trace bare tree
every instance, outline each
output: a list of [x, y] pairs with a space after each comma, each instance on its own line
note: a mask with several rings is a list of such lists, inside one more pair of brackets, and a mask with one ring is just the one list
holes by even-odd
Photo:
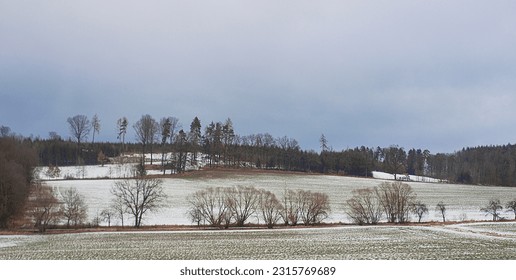
[[112, 201], [110, 207], [110, 208], [113, 212], [113, 217], [115, 217], [119, 219], [122, 227], [124, 226], [124, 222], [125, 214], [128, 214], [128, 208], [123, 200], [119, 197], [115, 197]]
[[144, 159], [147, 147], [150, 146], [151, 160], [152, 165], [152, 150], [154, 142], [156, 139], [156, 135], [159, 129], [159, 126], [155, 119], [153, 119], [149, 114], [143, 116], [135, 123], [133, 127], [135, 131], [137, 140], [141, 143], [142, 147], [142, 164], [144, 164]]
[[285, 190], [282, 197], [283, 209], [281, 213], [281, 217], [283, 220], [285, 225], [289, 225], [296, 226], [301, 220], [305, 225], [316, 224], [327, 218], [330, 212], [329, 199], [327, 195], [322, 193], [299, 190], [295, 191], [291, 190]]
[[99, 215], [98, 211], [97, 211], [93, 219], [92, 220], [90, 225], [94, 227], [99, 227], [102, 219]]
[[187, 198], [191, 206], [188, 212], [188, 214], [192, 221], [200, 225], [201, 222], [206, 221], [209, 225], [228, 228], [233, 221], [236, 226], [243, 226], [252, 215], [256, 214], [258, 219], [263, 218], [267, 227], [272, 228], [282, 217], [286, 225], [296, 225], [300, 220], [306, 225], [316, 224], [327, 218], [330, 211], [329, 199], [326, 194], [301, 190], [295, 191], [291, 191], [285, 190], [283, 198], [287, 206], [286, 207], [278, 200], [274, 194], [269, 191], [259, 190], [253, 187], [244, 187], [240, 186], [229, 188], [207, 188], [196, 192]]
[[[190, 216], [195, 215], [198, 220], [203, 220], [207, 222], [210, 226], [221, 227], [225, 219], [227, 225], [227, 219], [230, 211], [226, 203], [226, 197], [225, 199], [224, 189], [219, 187], [215, 188], [210, 187], [205, 189], [198, 191], [188, 197], [188, 202], [190, 203], [191, 207], [189, 212]], [[198, 217], [202, 215], [202, 219]]]
[[189, 217], [192, 222], [197, 224], [197, 226], [200, 226], [202, 222], [206, 221], [205, 220], [200, 208], [196, 207], [191, 207], [187, 213]]
[[63, 216], [66, 221], [67, 228], [71, 225], [76, 226], [83, 224], [87, 219], [87, 207], [84, 201], [84, 196], [78, 193], [77, 188], [69, 188], [62, 192], [61, 193], [61, 211]]
[[439, 211], [443, 219], [443, 222], [446, 222], [446, 217], [445, 219], [446, 211], [446, 206], [442, 201], [438, 203], [436, 207], [436, 210]]
[[161, 180], [153, 178], [136, 177], [138, 178], [120, 181], [116, 182], [110, 192], [115, 196], [115, 200], [118, 200], [127, 208], [129, 213], [134, 217], [134, 227], [140, 227], [144, 216], [148, 212], [156, 211], [163, 207], [167, 197], [163, 189]]
[[262, 217], [264, 221], [268, 228], [273, 228], [281, 218], [281, 214], [283, 209], [281, 202], [277, 199], [274, 193], [262, 189], [259, 192], [259, 198], [258, 207]]
[[108, 208], [101, 211], [100, 215], [103, 221], [107, 222], [109, 228], [111, 225], [111, 221], [112, 219], [115, 215], [116, 214], [113, 209]]
[[289, 190], [285, 189], [283, 193], [282, 202], [283, 206], [283, 210], [281, 216], [285, 225], [289, 225], [289, 224], [293, 226], [297, 225], [301, 218], [301, 209], [303, 201], [303, 198], [298, 191]]
[[499, 199], [491, 199], [486, 207], [481, 208], [481, 211], [486, 213], [486, 215], [492, 215], [493, 219], [493, 221], [496, 221], [500, 219], [500, 212], [503, 208]]
[[245, 223], [249, 217], [255, 213], [257, 204], [259, 197], [259, 192], [253, 187], [236, 186], [238, 187], [228, 188], [225, 190], [226, 198], [226, 203], [229, 209], [234, 216], [235, 221], [237, 226], [242, 227]]
[[58, 222], [62, 216], [59, 205], [60, 205], [59, 201], [55, 194], [54, 190], [50, 187], [39, 182], [32, 185], [30, 196], [29, 194], [27, 205], [27, 213], [34, 224], [34, 227], [38, 229], [41, 232], [45, 232], [50, 225]]
[[516, 199], [513, 200], [508, 202], [507, 201], [506, 207], [508, 210], [506, 211], [513, 212], [515, 216], [514, 220], [515, 219], [516, 221]]
[[346, 201], [347, 206], [347, 210], [346, 212], [351, 219], [356, 223], [361, 225], [364, 224], [377, 224], [380, 220], [382, 216], [383, 211], [383, 207], [381, 202], [374, 189], [368, 188], [363, 188], [352, 191], [353, 197]]
[[427, 205], [419, 201], [417, 201], [417, 202], [413, 204], [412, 209], [413, 213], [417, 215], [418, 217], [418, 222], [420, 223], [422, 219], [423, 215], [428, 213], [428, 210]]
[[409, 219], [410, 208], [414, 203], [416, 196], [409, 185], [401, 182], [387, 182], [381, 183], [379, 187], [375, 189], [382, 204], [387, 217], [388, 222], [393, 223], [406, 223]]
[[300, 196], [302, 197], [301, 218], [305, 225], [310, 225], [317, 224], [321, 222], [328, 217], [330, 212], [329, 199], [328, 195], [323, 193], [299, 190]]
[[79, 164], [81, 142], [86, 139], [91, 129], [90, 121], [88, 120], [87, 116], [83, 115], [75, 115], [77, 116], [69, 117], [67, 121], [69, 125], [70, 132], [77, 142], [77, 164]]

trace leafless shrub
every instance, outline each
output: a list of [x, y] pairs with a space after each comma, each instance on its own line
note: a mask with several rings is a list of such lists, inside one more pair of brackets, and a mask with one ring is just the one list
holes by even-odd
[[353, 222], [361, 225], [364, 224], [377, 224], [380, 220], [382, 216], [383, 210], [382, 204], [374, 189], [368, 188], [363, 188], [352, 191], [353, 197], [346, 201], [347, 207], [346, 213], [353, 221]]
[[305, 225], [311, 225], [320, 223], [329, 216], [330, 208], [329, 203], [329, 199], [328, 195], [323, 193], [306, 191], [301, 190], [297, 192], [299, 192], [302, 199], [302, 207], [300, 208], [301, 212], [301, 219]]
[[215, 188], [210, 187], [205, 189], [197, 191], [188, 198], [188, 202], [190, 203], [191, 207], [189, 213], [190, 217], [194, 216], [200, 221], [204, 220], [211, 226], [220, 227], [227, 218], [230, 211], [227, 205], [224, 193], [224, 189], [219, 187]]
[[37, 182], [31, 187], [31, 191], [28, 198], [27, 209], [27, 213], [29, 217], [32, 221], [35, 227], [41, 232], [45, 232], [48, 227], [53, 224], [57, 224], [62, 216], [60, 209], [60, 204], [58, 199], [53, 189], [50, 187], [39, 182]]
[[225, 192], [226, 202], [227, 206], [232, 214], [234, 219], [237, 226], [244, 226], [245, 222], [256, 212], [259, 196], [259, 192], [256, 188], [252, 187], [236, 186], [238, 187], [226, 188]]
[[79, 194], [76, 188], [70, 188], [61, 193], [61, 211], [63, 216], [66, 221], [67, 228], [71, 225], [76, 226], [83, 224], [87, 219], [87, 207], [84, 201], [84, 196]]
[[101, 211], [100, 216], [101, 220], [107, 222], [109, 227], [111, 226], [111, 222], [113, 218], [116, 214], [113, 208], [108, 208]]
[[329, 200], [328, 196], [323, 193], [300, 190], [285, 190], [282, 198], [283, 208], [280, 215], [285, 225], [289, 225], [296, 226], [301, 221], [303, 224], [308, 225], [316, 224], [321, 222], [328, 217], [330, 211]]
[[211, 226], [226, 227], [233, 223], [237, 226], [244, 226], [246, 221], [254, 214], [258, 219], [263, 218], [266, 225], [271, 228], [282, 218], [287, 225], [297, 225], [300, 220], [306, 225], [318, 224], [328, 217], [330, 210], [328, 195], [322, 193], [299, 190], [295, 191], [286, 190], [283, 197], [284, 205], [280, 202], [272, 192], [264, 190], [260, 190], [253, 187], [240, 187], [222, 188], [207, 188], [196, 192], [189, 197], [188, 200], [191, 206], [188, 212], [190, 219], [199, 225], [205, 221]]
[[264, 221], [268, 228], [273, 228], [276, 223], [281, 219], [281, 215], [283, 208], [282, 204], [276, 197], [274, 193], [262, 189], [259, 194], [259, 198], [258, 207], [262, 217]]
[[411, 207], [414, 203], [416, 196], [409, 185], [405, 183], [399, 182], [385, 182], [380, 184], [380, 186], [376, 188], [376, 192], [382, 204], [387, 217], [388, 222], [393, 223], [404, 223], [409, 221], [409, 215]]
[[289, 190], [285, 189], [282, 197], [283, 209], [281, 216], [285, 225], [290, 225], [294, 226], [297, 225], [301, 218], [301, 209], [303, 201], [303, 198], [300, 192], [298, 191]]
[[113, 215], [112, 218], [117, 218], [121, 221], [121, 225], [123, 228], [124, 224], [124, 219], [126, 214], [130, 214], [128, 208], [122, 198], [115, 196], [112, 200], [108, 211], [112, 211]]

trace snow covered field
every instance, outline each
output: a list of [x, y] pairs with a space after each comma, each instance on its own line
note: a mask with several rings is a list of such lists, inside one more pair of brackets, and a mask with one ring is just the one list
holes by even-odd
[[[378, 179], [320, 175], [265, 174], [261, 173], [251, 174], [234, 174], [228, 177], [220, 178], [193, 178], [189, 179], [169, 178], [163, 180], [163, 185], [168, 197], [167, 207], [156, 213], [150, 213], [143, 222], [146, 225], [178, 224], [188, 225], [192, 224], [186, 214], [189, 208], [187, 197], [196, 191], [208, 187], [224, 187], [240, 185], [268, 189], [280, 196], [285, 189], [301, 189], [322, 192], [329, 194], [332, 211], [326, 222], [349, 222], [345, 212], [345, 201], [351, 197], [352, 190], [365, 187], [375, 187], [383, 181]], [[426, 204], [429, 209], [429, 214], [423, 217], [423, 221], [440, 221], [442, 218], [435, 208], [437, 203], [441, 201], [447, 206], [446, 221], [480, 220], [490, 220], [491, 216], [487, 216], [479, 209], [485, 206], [490, 199], [496, 198], [501, 200], [504, 205], [506, 201], [516, 198], [516, 189], [508, 187], [477, 186], [433, 183], [408, 182], [412, 187], [417, 195], [417, 199]], [[47, 184], [61, 191], [74, 186], [85, 197], [91, 219], [109, 206], [112, 197], [110, 190], [116, 180], [110, 179], [106, 180], [64, 180], [48, 181]], [[515, 215], [503, 212], [501, 216], [511, 220]], [[109, 165], [98, 169], [110, 169]], [[113, 224], [120, 224], [116, 220]], [[126, 224], [132, 222], [126, 220]]]
[[210, 259], [227, 260], [255, 260], [259, 259], [272, 260], [295, 259], [325, 260], [362, 259], [406, 259], [410, 260], [425, 259], [482, 259], [516, 259], [516, 237], [514, 233], [516, 222], [508, 223], [490, 223], [441, 226], [349, 226], [340, 227], [300, 229], [206, 231], [90, 233], [28, 236], [21, 239], [17, 236], [5, 236], [0, 239], [0, 259], [116, 259], [135, 259], [206, 260]]
[[[479, 211], [491, 198], [499, 198], [504, 204], [507, 200], [516, 198], [516, 189], [507, 187], [472, 186], [436, 183], [408, 182], [414, 190], [419, 200], [428, 205], [430, 213], [423, 217], [423, 221], [438, 221], [442, 219], [434, 206], [441, 201], [447, 205], [446, 219], [450, 221], [476, 220], [481, 222], [446, 225], [408, 226], [345, 226], [321, 228], [258, 230], [230, 230], [158, 232], [123, 232], [14, 236], [0, 236], [0, 259], [164, 259], [191, 260], [206, 259], [247, 260], [266, 259], [271, 260], [294, 259], [444, 259], [516, 259], [516, 222], [484, 222], [492, 218]], [[224, 187], [241, 185], [267, 189], [279, 195], [286, 189], [301, 189], [328, 193], [332, 211], [326, 222], [349, 222], [344, 209], [345, 201], [351, 197], [352, 190], [365, 187], [375, 187], [388, 178], [378, 179], [335, 176], [276, 173], [230, 173], [212, 178], [202, 176], [191, 178], [163, 178], [163, 186], [168, 196], [167, 207], [156, 213], [150, 213], [144, 221], [145, 225], [192, 224], [186, 214], [189, 208], [187, 197], [196, 191], [208, 187]], [[116, 165], [85, 167], [89, 179], [81, 180], [50, 180], [45, 183], [59, 190], [75, 187], [85, 198], [88, 208], [89, 220], [109, 206], [112, 197], [110, 190], [118, 179], [94, 179], [109, 177], [124, 178], [117, 175]], [[503, 217], [510, 219], [514, 217], [512, 213], [502, 213]], [[126, 217], [126, 225], [132, 222]], [[72, 166], [68, 172], [74, 172]], [[118, 220], [112, 224], [121, 224]]]

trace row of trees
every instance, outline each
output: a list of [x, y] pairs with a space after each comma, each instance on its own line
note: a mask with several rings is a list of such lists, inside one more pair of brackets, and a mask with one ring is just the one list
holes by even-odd
[[255, 217], [259, 223], [260, 219], [264, 221], [268, 228], [273, 228], [281, 219], [284, 225], [290, 225], [294, 226], [301, 222], [305, 225], [313, 225], [321, 222], [328, 217], [330, 211], [329, 200], [327, 195], [323, 193], [300, 190], [285, 190], [282, 198], [278, 199], [275, 194], [267, 190], [246, 186], [237, 186], [224, 188], [220, 187], [216, 188], [207, 188], [196, 192], [189, 197], [190, 209], [188, 213], [192, 221], [198, 225], [205, 224], [211, 226], [227, 228], [232, 225], [243, 226], [251, 217]]
[[411, 212], [417, 210], [420, 220], [423, 214], [428, 211], [425, 204], [416, 201], [416, 195], [408, 184], [400, 182], [385, 182], [374, 188], [366, 188], [354, 190], [352, 198], [346, 201], [347, 207], [347, 214], [355, 224], [377, 224], [384, 215], [389, 223], [404, 223], [409, 221], [409, 216]]
[[[260, 168], [329, 173], [339, 173], [355, 176], [369, 176], [371, 171], [378, 170], [393, 173], [408, 173], [418, 175], [427, 175], [435, 169], [429, 150], [412, 149], [407, 152], [402, 148], [395, 146], [384, 148], [378, 147], [374, 149], [363, 147], [334, 152], [329, 146], [325, 136], [320, 136], [321, 152], [309, 151], [303, 151], [296, 140], [286, 136], [277, 138], [267, 133], [242, 136], [235, 133], [231, 119], [221, 122], [211, 122], [203, 128], [200, 119], [196, 117], [191, 122], [188, 130], [183, 128], [178, 119], [174, 117], [163, 117], [158, 121], [148, 114], [143, 116], [132, 125], [142, 154], [151, 153], [151, 165], [153, 161], [152, 154], [157, 148], [161, 153], [162, 157], [163, 171], [167, 167], [177, 172], [183, 172], [186, 168], [188, 159], [194, 165], [197, 161], [198, 152], [204, 154], [210, 165], [240, 167], [249, 165]], [[91, 149], [81, 148], [81, 144], [93, 129], [93, 137], [100, 129], [100, 122], [96, 115], [91, 123], [85, 115], [77, 115], [68, 119], [71, 134], [77, 145], [75, 157], [76, 162], [80, 161], [82, 152], [87, 154]], [[126, 117], [122, 117], [117, 122], [117, 137], [120, 141], [120, 153], [126, 149], [125, 137], [130, 124]], [[108, 156], [112, 156], [114, 149], [99, 147]], [[88, 158], [94, 159], [98, 151], [94, 151]], [[170, 151], [174, 156], [170, 158], [164, 157]], [[134, 150], [134, 142], [128, 145]]]
[[[491, 199], [488, 204], [480, 209], [481, 211], [486, 213], [486, 215], [491, 215], [494, 222], [495, 221], [504, 219], [500, 216], [503, 209], [503, 206], [499, 199]], [[516, 221], [516, 199], [514, 200], [509, 201], [505, 204], [506, 210], [507, 212], [511, 212], [514, 213], [514, 218]]]
[[516, 186], [516, 145], [509, 144], [498, 146], [484, 146], [472, 148], [465, 148], [458, 152], [450, 154], [437, 154], [429, 158], [434, 169], [429, 170], [431, 175], [440, 178], [447, 179], [453, 182], [469, 184], [494, 185], [507, 186]]
[[[302, 150], [296, 140], [288, 137], [274, 137], [267, 133], [239, 135], [235, 132], [231, 119], [221, 122], [211, 122], [203, 126], [200, 119], [195, 117], [188, 127], [183, 127], [176, 117], [164, 117], [158, 120], [149, 115], [144, 115], [132, 125], [126, 117], [121, 117], [116, 124], [116, 136], [120, 141], [116, 143], [101, 143], [87, 142], [87, 137], [95, 138], [100, 132], [100, 120], [96, 115], [90, 120], [85, 115], [77, 115], [67, 119], [71, 136], [66, 140], [55, 132], [51, 132], [48, 139], [26, 139], [36, 150], [42, 165], [100, 164], [98, 155], [101, 153], [107, 157], [115, 157], [126, 151], [145, 153], [161, 153], [163, 170], [167, 169], [176, 172], [183, 172], [188, 164], [196, 164], [201, 152], [210, 166], [250, 167], [296, 171], [329, 173], [356, 176], [369, 176], [373, 170], [397, 174], [408, 174], [429, 176], [459, 183], [491, 185], [516, 186], [516, 145], [510, 145], [467, 148], [455, 153], [445, 154], [441, 153], [433, 154], [423, 149], [405, 149], [395, 145], [381, 148], [357, 147], [334, 152], [324, 134], [320, 136], [321, 151]], [[126, 141], [126, 135], [132, 127], [136, 136], [133, 141]], [[0, 133], [4, 135], [11, 135], [10, 128], [2, 126]]]
[[88, 222], [87, 210], [88, 208], [82, 195], [74, 188], [69, 188], [61, 192], [40, 182], [34, 183], [27, 199], [26, 208], [26, 221], [41, 232], [52, 226], [63, 224], [67, 227], [82, 227], [86, 225], [98, 226], [102, 220], [108, 222], [108, 226], [111, 226], [111, 221], [116, 218], [120, 219], [123, 227], [125, 215], [129, 215], [133, 218], [135, 227], [140, 227], [145, 216], [149, 212], [158, 210], [165, 205], [167, 197], [163, 189], [161, 180], [154, 178], [137, 177], [135, 178], [116, 182], [111, 190], [113, 197], [111, 205], [94, 218], [92, 222]]
[[37, 165], [37, 158], [36, 151], [32, 148], [30, 143], [23, 138], [14, 136], [9, 130], [2, 126], [2, 134], [0, 138], [0, 228], [6, 228], [12, 226], [23, 226], [26, 222], [31, 223], [37, 228], [44, 232], [47, 225], [55, 222], [59, 220], [65, 220], [68, 226], [82, 224], [86, 218], [86, 206], [83, 199], [74, 188], [64, 192], [58, 196], [53, 189], [38, 182], [34, 181], [33, 174], [34, 167]]
[[[299, 224], [310, 225], [317, 225], [326, 219], [331, 211], [328, 195], [318, 192], [285, 189], [279, 198], [270, 191], [249, 186], [238, 186], [236, 187], [209, 187], [198, 191], [190, 195], [187, 200], [190, 205], [188, 215], [192, 222], [199, 226], [206, 225], [213, 227], [226, 228], [233, 226], [243, 227], [252, 217], [257, 224], [264, 223], [269, 229], [279, 224], [294, 226]], [[384, 182], [374, 188], [365, 188], [354, 190], [352, 198], [346, 201], [346, 213], [355, 224], [377, 224], [385, 217], [387, 223], [408, 223], [412, 214], [417, 216], [419, 223], [428, 211], [427, 205], [417, 200], [417, 196], [408, 183], [396, 182]], [[117, 216], [123, 220], [124, 213], [129, 213], [134, 219], [136, 228], [141, 226], [142, 218], [147, 211], [154, 211], [165, 205], [166, 196], [163, 191], [161, 180], [154, 178], [147, 178], [141, 177], [116, 183], [112, 190], [114, 197], [111, 209], [117, 211], [112, 211], [108, 219]], [[493, 220], [499, 220], [502, 207], [499, 200], [491, 200], [486, 207], [480, 209], [487, 214], [493, 215]], [[442, 216], [443, 222], [446, 222], [446, 205], [440, 201], [436, 206], [436, 211]], [[511, 200], [506, 205], [507, 209], [515, 214], [516, 220], [516, 200]], [[106, 209], [102, 215], [106, 218]]]
[[[426, 204], [416, 200], [416, 195], [408, 184], [400, 182], [385, 182], [374, 188], [365, 188], [357, 189], [352, 192], [353, 196], [346, 203], [347, 208], [346, 213], [353, 222], [361, 225], [366, 224], [378, 224], [384, 216], [386, 221], [390, 223], [404, 223], [410, 221], [410, 214], [416, 215], [420, 223], [423, 216], [428, 213], [428, 208]], [[501, 214], [503, 206], [499, 199], [491, 199], [486, 206], [479, 210], [493, 217], [493, 221], [502, 220]], [[446, 206], [443, 202], [439, 202], [436, 206], [436, 212], [442, 216], [443, 222], [446, 222]], [[514, 218], [516, 221], [516, 199], [505, 203], [506, 211], [514, 213]]]

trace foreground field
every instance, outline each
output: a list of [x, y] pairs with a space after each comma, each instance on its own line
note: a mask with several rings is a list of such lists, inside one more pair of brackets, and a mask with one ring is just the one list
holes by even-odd
[[0, 236], [0, 259], [56, 259], [60, 260], [75, 259], [128, 259], [207, 260], [211, 259], [230, 260], [249, 260], [264, 259], [271, 260], [294, 259], [322, 259], [326, 260], [363, 259], [398, 259], [402, 260], [433, 259], [516, 259], [516, 223], [479, 223], [442, 226], [378, 226], [362, 227], [356, 226], [325, 228], [277, 230], [237, 230], [225, 231], [149, 232], [92, 233], [20, 236]]
[[[350, 222], [345, 212], [345, 201], [352, 197], [352, 190], [359, 188], [377, 186], [383, 180], [337, 176], [296, 174], [277, 173], [229, 172], [218, 171], [216, 172], [206, 172], [193, 176], [163, 179], [163, 185], [168, 197], [167, 206], [157, 213], [150, 213], [142, 223], [146, 225], [192, 225], [186, 214], [190, 205], [187, 201], [187, 197], [196, 191], [206, 187], [251, 186], [270, 190], [280, 197], [285, 189], [300, 189], [321, 192], [329, 194], [332, 211], [329, 217], [325, 222], [335, 223], [340, 222], [346, 223]], [[496, 198], [504, 202], [516, 198], [516, 188], [504, 187], [478, 186], [449, 184], [409, 182], [417, 195], [417, 199], [428, 206], [430, 214], [423, 216], [423, 221], [439, 221], [443, 219], [435, 210], [436, 204], [441, 201], [445, 203], [447, 210], [446, 221], [487, 220], [492, 219], [479, 210], [491, 199]], [[89, 218], [92, 219], [109, 206], [112, 197], [110, 190], [116, 180], [78, 180], [62, 181], [49, 181], [48, 184], [60, 190], [73, 187], [84, 195], [89, 211]], [[513, 214], [503, 212], [502, 217], [513, 219]], [[132, 223], [127, 216], [126, 224]], [[114, 224], [120, 224], [120, 221], [113, 221]]]

